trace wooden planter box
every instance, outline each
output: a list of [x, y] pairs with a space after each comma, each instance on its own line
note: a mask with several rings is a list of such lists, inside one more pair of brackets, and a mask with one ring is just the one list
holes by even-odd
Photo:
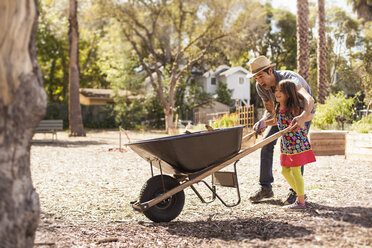
[[372, 161], [372, 134], [371, 134], [370, 134], [348, 133], [346, 139], [346, 153], [345, 155], [346, 159], [354, 159]]
[[309, 135], [310, 142], [314, 153], [317, 156], [340, 155], [345, 155], [346, 136], [348, 132], [346, 131], [311, 131]]

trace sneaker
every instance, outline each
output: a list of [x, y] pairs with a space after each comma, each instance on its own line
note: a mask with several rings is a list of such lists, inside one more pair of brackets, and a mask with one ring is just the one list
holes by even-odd
[[[284, 203], [284, 205], [289, 205], [294, 203], [297, 199], [297, 195], [293, 189], [290, 189], [290, 191], [287, 196], [287, 198]], [[305, 203], [308, 199], [308, 198], [306, 194], [304, 196]]]
[[305, 210], [306, 208], [306, 203], [303, 205], [297, 201], [296, 200], [293, 204], [282, 207], [287, 210]]
[[290, 191], [287, 196], [287, 199], [284, 201], [284, 205], [288, 205], [292, 204], [296, 202], [297, 196], [296, 192], [292, 189], [290, 189]]
[[249, 197], [249, 200], [253, 202], [258, 202], [262, 200], [264, 198], [270, 198], [274, 196], [274, 194], [271, 188], [261, 188], [253, 195]]

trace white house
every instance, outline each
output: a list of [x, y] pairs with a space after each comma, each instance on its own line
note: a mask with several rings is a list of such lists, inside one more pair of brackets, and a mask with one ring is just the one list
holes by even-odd
[[[193, 73], [196, 80], [198, 82], [201, 84], [205, 92], [213, 95], [216, 93], [217, 87], [219, 81], [227, 84], [228, 89], [232, 89], [232, 99], [240, 106], [244, 105], [248, 106], [250, 103], [250, 80], [245, 76], [249, 74], [247, 70], [242, 67], [230, 67], [226, 65], [220, 65], [214, 72], [212, 69], [199, 76]], [[150, 79], [148, 76], [145, 80], [145, 87], [147, 92], [153, 91], [152, 87], [150, 83]], [[153, 76], [156, 80], [157, 76], [154, 71]]]
[[250, 80], [246, 76], [249, 72], [242, 67], [230, 67], [226, 65], [221, 65], [215, 70], [217, 71], [210, 70], [203, 74], [198, 80], [202, 84], [204, 91], [211, 94], [215, 94], [217, 89], [217, 84], [219, 81], [227, 84], [228, 89], [232, 89], [232, 99], [236, 101], [240, 106], [245, 105], [250, 105]]

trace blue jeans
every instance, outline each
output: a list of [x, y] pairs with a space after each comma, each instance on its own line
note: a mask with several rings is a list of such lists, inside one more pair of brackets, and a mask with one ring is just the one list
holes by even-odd
[[[274, 180], [272, 170], [273, 160], [274, 148], [277, 142], [277, 140], [275, 140], [261, 148], [260, 163], [260, 177], [259, 182], [262, 188], [272, 188], [271, 184]], [[264, 138], [266, 138], [278, 132], [279, 130], [277, 125], [273, 126], [271, 126], [267, 127], [267, 129], [264, 134]], [[305, 123], [305, 127], [306, 126], [308, 131], [309, 131], [311, 123], [311, 121]], [[304, 165], [303, 167], [302, 165], [301, 170], [302, 176], [304, 172]]]

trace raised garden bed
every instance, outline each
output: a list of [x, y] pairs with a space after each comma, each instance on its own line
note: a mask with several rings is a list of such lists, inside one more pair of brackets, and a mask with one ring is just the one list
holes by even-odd
[[351, 132], [347, 134], [346, 138], [345, 155], [346, 159], [354, 159], [372, 161], [372, 133], [367, 134], [351, 133]]
[[327, 130], [325, 131], [311, 131], [309, 135], [309, 137], [313, 151], [316, 156], [342, 155], [346, 154], [345, 153], [346, 135], [349, 132], [345, 131], [336, 131], [332, 130], [332, 131]]

